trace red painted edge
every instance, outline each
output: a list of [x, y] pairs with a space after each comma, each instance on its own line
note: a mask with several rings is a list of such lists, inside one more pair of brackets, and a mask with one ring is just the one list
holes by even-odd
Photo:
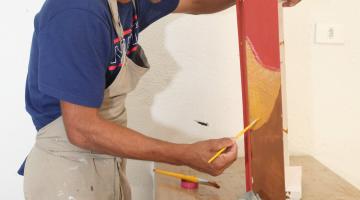
[[275, 70], [280, 71], [280, 66], [279, 35], [279, 31], [278, 4], [278, 0], [244, 0], [243, 5], [246, 17], [245, 25], [247, 38], [250, 43], [258, 61], [262, 66], [271, 70]]
[[[247, 70], [246, 47], [245, 23], [242, 23], [245, 21], [244, 16], [245, 16], [244, 11], [244, 6], [242, 0], [236, 0], [237, 13], [237, 17], [238, 33], [239, 41], [240, 61], [241, 77], [242, 89], [243, 111], [244, 127], [248, 125], [249, 123], [248, 96], [248, 91]], [[247, 192], [252, 190], [251, 159], [251, 143], [250, 134], [245, 134], [244, 138], [245, 152], [245, 167], [246, 187]]]

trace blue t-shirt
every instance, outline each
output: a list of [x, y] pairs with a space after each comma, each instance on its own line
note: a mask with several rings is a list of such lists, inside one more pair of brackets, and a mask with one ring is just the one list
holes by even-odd
[[[121, 69], [122, 64], [120, 58], [122, 54], [119, 41], [112, 23], [112, 17], [106, 0], [47, 0], [35, 18], [35, 30], [33, 36], [28, 74], [26, 84], [26, 109], [31, 116], [36, 129], [40, 129], [57, 118], [61, 115], [60, 100], [80, 105], [97, 108], [101, 106], [104, 91], [115, 78]], [[164, 0], [159, 3], [152, 3], [148, 0], [136, 0], [136, 9], [131, 1], [125, 4], [118, 4], [120, 18], [124, 31], [124, 40], [128, 48], [127, 55], [131, 60], [131, 54], [138, 48], [138, 34], [152, 23], [175, 10], [180, 0]]]
[[[36, 129], [40, 129], [60, 116], [60, 100], [80, 105], [97, 108], [101, 106], [104, 90], [115, 78], [121, 68], [120, 58], [122, 53], [119, 47], [120, 42], [116, 35], [112, 22], [112, 18], [106, 0], [47, 0], [35, 18], [35, 29], [33, 37], [26, 87], [26, 108], [32, 118]], [[175, 10], [180, 0], [165, 0], [155, 4], [147, 0], [137, 0], [135, 10], [132, 2], [124, 4], [119, 4], [119, 12], [125, 35], [124, 39], [128, 48], [128, 57], [131, 57], [131, 53], [138, 47], [138, 34], [150, 24]]]

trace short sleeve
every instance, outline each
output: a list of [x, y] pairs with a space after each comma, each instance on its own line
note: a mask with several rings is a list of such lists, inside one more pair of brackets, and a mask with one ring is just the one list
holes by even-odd
[[106, 64], [110, 61], [111, 51], [111, 30], [108, 24], [97, 15], [89, 11], [80, 9], [69, 9], [54, 16], [51, 20], [38, 30], [39, 65], [38, 70], [38, 78], [39, 90], [45, 94], [67, 102], [90, 107], [100, 107], [102, 102], [105, 85], [105, 80]]
[[159, 19], [173, 12], [177, 7], [179, 3], [179, 0], [162, 0], [158, 3], [153, 3], [149, 0], [138, 0], [139, 16], [139, 21], [140, 29], [141, 31], [145, 29], [148, 26]]

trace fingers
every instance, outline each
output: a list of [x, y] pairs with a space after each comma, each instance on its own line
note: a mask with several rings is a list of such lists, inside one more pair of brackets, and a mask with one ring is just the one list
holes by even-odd
[[229, 167], [237, 160], [238, 156], [238, 150], [237, 145], [233, 145], [232, 147], [227, 150], [229, 151], [225, 153], [220, 156], [224, 157], [224, 160], [228, 161], [224, 168], [225, 169]]
[[237, 146], [236, 144], [228, 148], [227, 152], [224, 153], [219, 156], [218, 160], [223, 166], [224, 167], [229, 166], [228, 164], [232, 165], [231, 164], [237, 159], [237, 155], [238, 149], [237, 151]]
[[216, 151], [217, 151], [225, 147], [226, 148], [230, 147], [231, 146], [236, 143], [235, 139], [233, 138], [221, 138], [223, 139], [213, 140], [213, 144], [211, 148], [211, 150]]
[[302, 0], [288, 0], [286, 1], [282, 4], [284, 8], [285, 7], [290, 7], [294, 6], [300, 2]]
[[233, 146], [228, 147], [227, 151], [225, 152], [221, 155], [211, 164], [213, 168], [213, 173], [210, 175], [217, 176], [223, 173], [225, 169], [226, 169], [230, 166], [236, 161], [237, 157], [237, 151], [238, 153], [237, 145], [235, 144], [231, 145]]
[[235, 144], [233, 145], [229, 147], [228, 147], [227, 151], [222, 154], [221, 156], [225, 158], [223, 159], [230, 159], [235, 156], [237, 156], [237, 145]]
[[[191, 145], [193, 145], [191, 149], [193, 150], [188, 157], [191, 159], [186, 159], [186, 164], [193, 168], [207, 173], [213, 176], [217, 176], [223, 173], [223, 171], [227, 168], [236, 160], [237, 156], [237, 147], [235, 138], [224, 138], [220, 139], [216, 139], [198, 142]], [[226, 151], [212, 162], [210, 165], [207, 160], [214, 155], [216, 152], [225, 147]], [[188, 156], [183, 156], [186, 158]]]
[[281, 5], [284, 7], [290, 7], [290, 3], [289, 2], [285, 2]]
[[295, 5], [294, 3], [289, 2], [285, 2], [284, 4], [283, 2], [283, 7], [291, 7]]

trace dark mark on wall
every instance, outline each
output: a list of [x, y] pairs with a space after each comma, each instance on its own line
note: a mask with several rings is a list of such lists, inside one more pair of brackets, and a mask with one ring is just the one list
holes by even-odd
[[194, 121], [203, 126], [207, 126], [206, 127], [210, 125], [206, 122], [198, 121], [196, 120]]

